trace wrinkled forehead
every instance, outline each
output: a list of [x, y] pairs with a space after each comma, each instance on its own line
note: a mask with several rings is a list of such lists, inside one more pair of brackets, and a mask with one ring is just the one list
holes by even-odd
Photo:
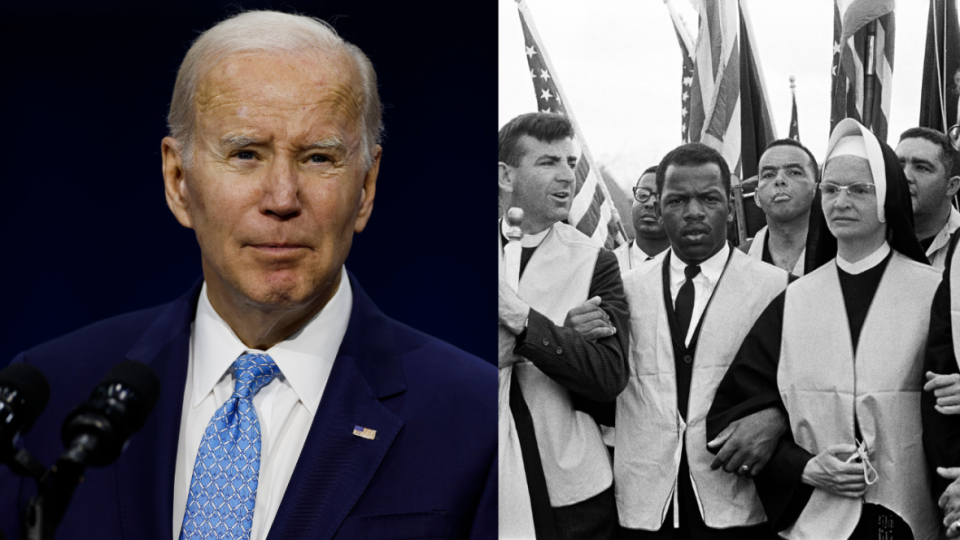
[[850, 184], [860, 182], [875, 183], [868, 159], [853, 155], [846, 154], [842, 155], [829, 157], [824, 167], [824, 173], [823, 180], [837, 184]]
[[757, 167], [762, 170], [765, 167], [772, 167], [779, 168], [796, 164], [803, 168], [806, 172], [814, 171], [814, 165], [810, 158], [805, 151], [798, 147], [786, 145], [778, 145], [768, 149], [762, 154]]
[[535, 160], [544, 156], [555, 157], [562, 160], [575, 159], [579, 156], [579, 150], [574, 138], [564, 138], [551, 141], [545, 141], [537, 138], [531, 135], [523, 135], [519, 140], [519, 145], [521, 152], [521, 160]]
[[345, 52], [312, 50], [298, 53], [241, 52], [225, 57], [208, 68], [199, 83], [195, 99], [198, 116], [225, 109], [239, 116], [258, 108], [294, 109], [324, 104], [341, 111], [352, 119], [359, 120], [361, 108], [360, 76], [354, 63]]

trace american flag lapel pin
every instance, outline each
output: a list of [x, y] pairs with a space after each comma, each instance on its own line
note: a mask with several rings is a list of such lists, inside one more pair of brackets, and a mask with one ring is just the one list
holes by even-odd
[[376, 430], [360, 426], [355, 426], [353, 431], [353, 435], [370, 440], [374, 440], [376, 437]]

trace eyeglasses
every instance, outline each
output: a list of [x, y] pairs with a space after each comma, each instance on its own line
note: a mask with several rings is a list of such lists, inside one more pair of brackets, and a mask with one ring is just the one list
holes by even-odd
[[838, 197], [841, 191], [846, 191], [847, 195], [854, 198], [864, 198], [875, 192], [875, 185], [871, 183], [863, 182], [854, 183], [844, 186], [829, 182], [821, 182], [819, 186], [823, 198], [828, 199], [832, 199]]
[[635, 201], [640, 203], [644, 203], [648, 202], [651, 198], [655, 198], [658, 196], [656, 194], [644, 188], [636, 187], [632, 188]]
[[949, 128], [947, 132], [948, 137], [952, 145], [956, 150], [960, 151], [960, 124], [957, 124]]

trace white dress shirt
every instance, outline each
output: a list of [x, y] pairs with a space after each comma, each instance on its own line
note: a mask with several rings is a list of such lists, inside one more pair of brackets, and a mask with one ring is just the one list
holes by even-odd
[[352, 292], [346, 272], [343, 268], [338, 290], [324, 308], [293, 335], [266, 351], [258, 351], [245, 346], [212, 306], [208, 298], [206, 283], [202, 288], [191, 333], [188, 365], [178, 445], [174, 489], [173, 539], [178, 540], [185, 512], [197, 454], [206, 428], [215, 413], [231, 396], [234, 388], [233, 363], [241, 354], [263, 352], [271, 356], [281, 372], [252, 399], [261, 427], [261, 463], [250, 540], [260, 540], [266, 538], [309, 432], [334, 361], [346, 331], [352, 309]]
[[880, 264], [887, 256], [890, 253], [891, 249], [888, 243], [885, 240], [882, 245], [871, 254], [854, 263], [849, 262], [844, 259], [838, 254], [837, 259], [837, 263], [838, 267], [848, 274], [855, 275], [862, 273]]
[[952, 234], [958, 229], [960, 229], [960, 211], [951, 206], [951, 210], [948, 220], [934, 238], [931, 244], [927, 249], [925, 254], [933, 267], [939, 270], [943, 270], [945, 268], [947, 253], [949, 249], [949, 241]]
[[647, 263], [658, 264], [665, 257], [666, 249], [655, 255], [649, 255], [638, 246], [635, 239], [617, 247], [614, 251], [619, 263], [621, 274], [624, 274], [633, 269], [639, 268]]
[[[684, 344], [688, 345], [722, 274], [730, 254], [729, 244], [725, 242], [720, 251], [700, 264], [701, 271], [693, 279], [695, 299], [691, 318]], [[674, 303], [680, 288], [686, 280], [684, 270], [687, 265], [672, 252], [670, 260], [670, 287], [671, 298]]]

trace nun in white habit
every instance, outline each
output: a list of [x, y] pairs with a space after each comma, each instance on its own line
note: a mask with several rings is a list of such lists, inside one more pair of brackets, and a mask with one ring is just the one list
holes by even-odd
[[850, 539], [923, 540], [939, 537], [936, 508], [931, 498], [920, 423], [920, 398], [923, 382], [922, 363], [932, 299], [941, 277], [928, 263], [914, 233], [909, 191], [895, 153], [858, 122], [848, 118], [837, 125], [830, 138], [820, 186], [824, 222], [817, 245], [817, 266], [772, 302], [754, 325], [719, 387], [708, 420], [708, 441], [715, 437], [732, 422], [773, 406], [784, 412], [788, 427], [769, 458], [737, 464], [736, 474], [753, 476], [769, 520], [782, 537], [793, 539], [842, 540]]

